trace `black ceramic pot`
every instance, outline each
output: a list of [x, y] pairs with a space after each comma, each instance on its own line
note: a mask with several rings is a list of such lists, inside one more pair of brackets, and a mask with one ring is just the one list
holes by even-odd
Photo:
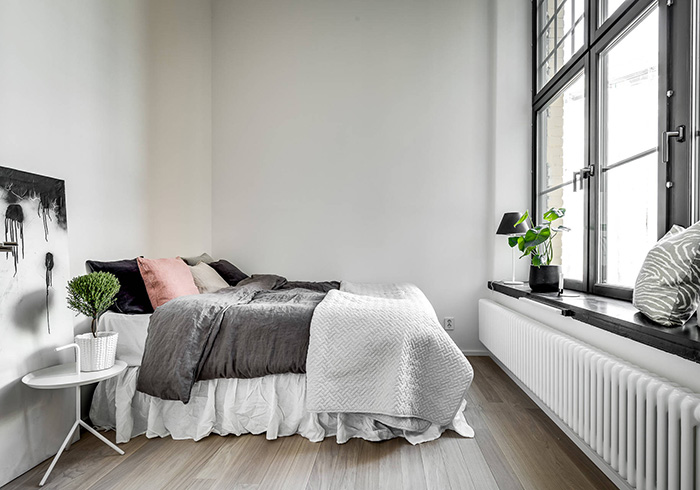
[[539, 267], [531, 265], [529, 276], [529, 286], [533, 292], [559, 292], [560, 265], [543, 265]]

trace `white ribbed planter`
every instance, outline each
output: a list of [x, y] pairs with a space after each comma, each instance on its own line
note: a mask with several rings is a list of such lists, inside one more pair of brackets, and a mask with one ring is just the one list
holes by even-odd
[[81, 371], [86, 372], [107, 369], [114, 365], [118, 337], [118, 333], [114, 332], [97, 332], [97, 337], [93, 337], [92, 333], [80, 334], [75, 337], [75, 341], [80, 348], [81, 366]]

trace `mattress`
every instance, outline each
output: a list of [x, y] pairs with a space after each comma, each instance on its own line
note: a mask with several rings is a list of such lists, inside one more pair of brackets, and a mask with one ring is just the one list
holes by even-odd
[[126, 362], [129, 367], [137, 367], [141, 365], [151, 314], [124, 314], [108, 311], [102, 315], [99, 324], [99, 331], [115, 332], [119, 334], [116, 355], [116, 359]]

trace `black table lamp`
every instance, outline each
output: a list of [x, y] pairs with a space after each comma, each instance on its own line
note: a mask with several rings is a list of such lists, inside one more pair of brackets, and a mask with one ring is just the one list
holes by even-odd
[[[527, 232], [529, 228], [525, 222], [516, 225], [522, 216], [522, 214], [517, 212], [506, 212], [503, 216], [496, 233], [497, 235], [520, 236]], [[515, 274], [514, 266], [515, 258], [515, 247], [511, 248], [512, 256], [512, 279], [509, 281], [503, 281], [504, 284], [515, 285], [520, 285], [525, 284], [521, 281], [515, 281]]]

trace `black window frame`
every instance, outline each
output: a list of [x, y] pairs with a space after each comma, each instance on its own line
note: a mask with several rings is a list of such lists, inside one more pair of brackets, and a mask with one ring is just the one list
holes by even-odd
[[[540, 216], [544, 210], [539, 209], [538, 182], [538, 112], [550, 102], [583, 70], [585, 78], [586, 107], [585, 112], [585, 148], [584, 163], [596, 167], [596, 177], [587, 180], [584, 189], [584, 221], [587, 237], [583, 245], [584, 261], [584, 281], [565, 279], [565, 288], [626, 300], [632, 299], [632, 289], [597, 282], [599, 277], [599, 220], [600, 198], [599, 179], [600, 107], [599, 58], [609, 45], [627, 32], [644, 13], [654, 5], [658, 5], [660, 29], [659, 37], [659, 99], [667, 102], [659, 104], [659, 128], [672, 129], [683, 124], [689, 132], [685, 144], [670, 144], [672, 164], [663, 166], [659, 161], [658, 237], [662, 236], [674, 223], [688, 227], [700, 211], [700, 204], [693, 197], [700, 185], [698, 178], [699, 172], [692, 159], [691, 140], [697, 150], [695, 126], [691, 118], [693, 99], [700, 96], [697, 90], [692, 94], [692, 78], [687, 66], [692, 65], [691, 37], [700, 26], [694, 24], [690, 13], [691, 2], [671, 2], [669, 6], [666, 0], [627, 0], [607, 19], [599, 25], [600, 0], [584, 0], [584, 43], [541, 89], [537, 91], [539, 66], [538, 53], [540, 48], [537, 9], [543, 0], [532, 0], [532, 144], [531, 207], [534, 216]], [[662, 134], [659, 129], [658, 147], [660, 160]], [[673, 87], [673, 95], [666, 97], [667, 87]], [[692, 8], [699, 8], [700, 0], [694, 0]], [[673, 182], [673, 187], [667, 189], [664, 182]]]

